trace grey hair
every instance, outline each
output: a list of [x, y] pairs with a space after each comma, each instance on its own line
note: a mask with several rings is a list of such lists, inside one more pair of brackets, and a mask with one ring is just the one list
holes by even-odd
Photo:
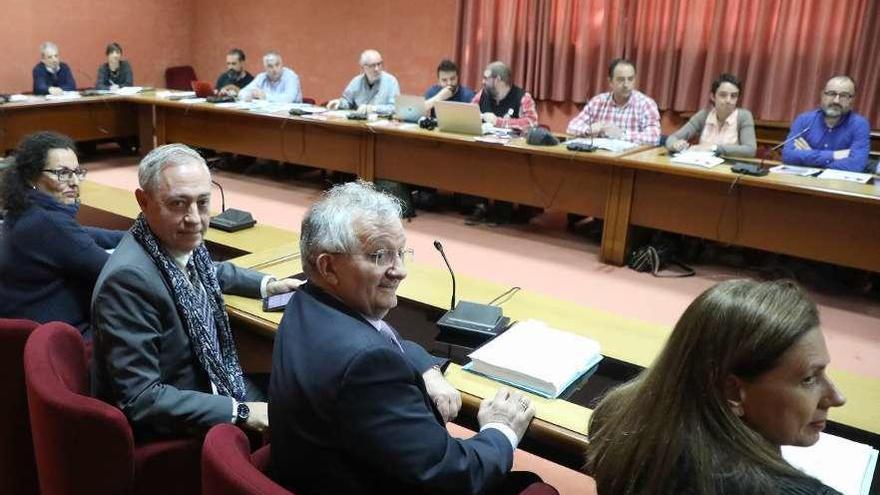
[[145, 191], [154, 191], [158, 185], [160, 173], [170, 166], [175, 166], [190, 162], [200, 163], [210, 173], [205, 160], [194, 150], [188, 146], [183, 144], [167, 144], [156, 148], [151, 151], [141, 160], [138, 170], [138, 178], [140, 188]]
[[278, 52], [273, 50], [266, 53], [263, 57], [263, 63], [266, 64], [268, 59], [275, 59], [279, 61], [283, 61], [282, 57], [281, 56]]
[[300, 251], [304, 272], [310, 277], [316, 267], [316, 261], [319, 255], [325, 253], [356, 253], [361, 243], [357, 233], [364, 226], [381, 226], [388, 225], [401, 218], [402, 208], [401, 202], [397, 198], [376, 189], [373, 183], [359, 180], [335, 186], [326, 192], [308, 211], [302, 221], [300, 243]]
[[494, 61], [487, 65], [486, 70], [489, 71], [491, 76], [496, 77], [507, 84], [512, 86], [512, 72], [509, 66], [503, 62], [499, 61]]
[[46, 41], [40, 45], [40, 53], [41, 57], [44, 55], [46, 50], [50, 48], [54, 49], [56, 53], [59, 51], [56, 43], [50, 41]]
[[368, 56], [373, 54], [377, 55], [380, 59], [382, 58], [381, 53], [374, 49], [368, 49], [363, 51], [360, 55], [359, 60], [359, 65], [363, 65], [365, 64], [365, 60]]

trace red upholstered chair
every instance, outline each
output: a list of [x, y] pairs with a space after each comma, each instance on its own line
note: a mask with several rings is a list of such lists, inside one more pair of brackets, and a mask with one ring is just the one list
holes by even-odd
[[187, 65], [185, 66], [176, 66], [167, 68], [165, 72], [165, 78], [166, 88], [176, 90], [191, 91], [192, 89], [191, 82], [197, 80], [196, 74], [192, 66]]
[[519, 495], [560, 495], [559, 491], [553, 487], [545, 483], [539, 483], [535, 483], [529, 486], [524, 490], [519, 493]]
[[291, 495], [291, 492], [283, 488], [264, 474], [269, 464], [270, 452], [270, 445], [266, 445], [251, 454], [248, 438], [238, 427], [230, 424], [222, 424], [213, 427], [208, 433], [204, 441], [202, 457], [202, 493], [206, 495]]
[[200, 489], [200, 441], [192, 439], [164, 441], [135, 446], [132, 431], [125, 416], [119, 409], [87, 395], [90, 387], [85, 347], [78, 331], [65, 323], [53, 322], [42, 325], [30, 335], [24, 350], [24, 366], [35, 457], [41, 493], [45, 495], [68, 494], [185, 494], [198, 493]]
[[35, 495], [39, 493], [33, 450], [25, 384], [23, 358], [24, 348], [28, 337], [38, 324], [28, 320], [0, 319], [0, 387], [0, 396], [4, 403], [0, 411], [0, 489], [0, 494], [14, 494]]

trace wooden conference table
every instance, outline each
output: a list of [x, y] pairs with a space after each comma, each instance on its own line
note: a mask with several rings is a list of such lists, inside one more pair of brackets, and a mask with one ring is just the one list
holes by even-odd
[[26, 135], [41, 130], [51, 130], [62, 133], [77, 141], [88, 141], [135, 136], [139, 133], [138, 108], [125, 98], [113, 96], [94, 96], [59, 100], [36, 100], [21, 102], [7, 103], [0, 105], [0, 154], [15, 148], [19, 140]]
[[[638, 369], [649, 366], [664, 344], [672, 329], [581, 306], [527, 291], [520, 291], [503, 305], [505, 315], [513, 321], [536, 318], [556, 327], [595, 339], [601, 343], [603, 356], [632, 367], [627, 370], [594, 377], [611, 385], [628, 378]], [[408, 269], [408, 276], [397, 291], [403, 302], [389, 314], [388, 320], [405, 335], [420, 343], [433, 353], [443, 355], [445, 348], [443, 343], [434, 341], [434, 336], [407, 335], [407, 325], [424, 327], [426, 318], [435, 335], [437, 330], [433, 323], [449, 302], [447, 271], [413, 263]], [[553, 400], [530, 395], [536, 406], [536, 418], [529, 430], [529, 437], [541, 444], [551, 445], [560, 451], [574, 456], [584, 452], [591, 401], [608, 386], [598, 383], [599, 388], [586, 386], [567, 400]], [[259, 300], [227, 295], [226, 302], [230, 317], [249, 332], [237, 332], [237, 339], [244, 367], [258, 371], [268, 371], [271, 367], [271, 347], [282, 313], [263, 311]], [[833, 368], [828, 373], [847, 397], [846, 406], [831, 411], [832, 421], [874, 434], [874, 444], [880, 437], [880, 418], [875, 405], [880, 404], [880, 379]], [[297, 246], [284, 245], [230, 260], [237, 265], [255, 269], [280, 277], [301, 273]], [[493, 395], [500, 383], [465, 371], [458, 364], [451, 364], [446, 373], [448, 379], [462, 393], [465, 412], [475, 417], [481, 399]], [[461, 300], [489, 301], [510, 287], [458, 275], [458, 295]], [[412, 301], [436, 311], [413, 309]]]
[[143, 151], [168, 142], [182, 142], [196, 146], [356, 174], [366, 179], [387, 179], [605, 219], [600, 257], [605, 262], [621, 266], [626, 260], [633, 226], [643, 226], [873, 271], [880, 270], [880, 186], [772, 175], [758, 178], [734, 175], [725, 164], [710, 170], [672, 164], [661, 150], [638, 149], [621, 153], [573, 153], [560, 145], [552, 147], [528, 146], [521, 138], [505, 145], [476, 142], [471, 137], [418, 129], [413, 130], [340, 119], [322, 120], [225, 108], [205, 103], [186, 103], [157, 98], [153, 92], [123, 97], [89, 97], [66, 101], [6, 104], [0, 107], [0, 128], [6, 146], [31, 129], [53, 128], [81, 140], [139, 133]]
[[600, 152], [581, 154], [568, 151], [561, 145], [550, 147], [529, 146], [521, 138], [505, 145], [476, 142], [470, 136], [367, 124], [343, 119], [326, 121], [221, 108], [208, 104], [186, 104], [140, 95], [129, 98], [140, 105], [141, 123], [149, 120], [143, 113], [151, 113], [157, 143], [176, 142], [357, 174], [367, 180], [386, 179], [606, 219], [600, 255], [605, 262], [620, 265], [626, 261], [632, 226], [643, 226], [878, 272], [880, 264], [880, 186], [855, 184], [814, 178], [771, 175], [757, 178], [734, 175], [727, 165], [706, 169], [672, 164], [662, 150], [639, 149], [621, 153]]
[[[662, 347], [671, 329], [595, 310], [526, 291], [520, 291], [503, 305], [505, 315], [514, 320], [538, 318], [558, 328], [586, 335], [599, 341], [609, 364], [616, 361], [638, 368], [648, 366]], [[577, 463], [586, 445], [587, 427], [590, 415], [589, 399], [602, 384], [602, 376], [595, 377], [598, 384], [588, 383], [568, 400], [550, 400], [532, 396], [537, 408], [536, 420], [530, 428], [528, 438], [543, 445], [550, 445]], [[256, 269], [281, 278], [301, 272], [296, 233], [266, 226], [231, 234], [210, 230], [208, 236], [214, 253], [216, 249], [250, 253], [230, 260], [240, 266]], [[420, 342], [433, 352], [443, 354], [446, 349], [442, 343], [434, 342], [434, 322], [448, 303], [448, 272], [414, 263], [408, 267], [409, 275], [400, 288], [401, 306], [389, 313], [389, 320], [405, 334], [408, 326], [427, 327], [432, 334]], [[234, 296], [226, 296], [227, 307], [236, 329], [236, 338], [243, 366], [250, 371], [269, 370], [273, 340], [282, 313], [263, 313], [260, 301]], [[863, 430], [875, 436], [880, 434], [880, 418], [875, 405], [880, 404], [880, 380], [833, 368], [828, 372], [848, 398], [847, 405], [832, 411], [831, 418], [836, 423]], [[138, 210], [131, 192], [86, 181], [82, 189], [83, 205], [80, 220], [87, 224], [109, 226], [108, 222], [129, 223]], [[481, 398], [492, 395], [500, 384], [467, 372], [454, 363], [447, 371], [447, 378], [463, 393], [466, 414], [475, 414]], [[458, 275], [459, 299], [475, 301], [489, 301], [509, 288]]]

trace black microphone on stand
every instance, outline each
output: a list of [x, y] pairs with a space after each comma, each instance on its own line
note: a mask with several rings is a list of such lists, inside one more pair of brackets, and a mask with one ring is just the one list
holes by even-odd
[[460, 301], [456, 304], [456, 286], [454, 273], [450, 265], [440, 242], [435, 239], [434, 246], [440, 253], [444, 260], [451, 275], [453, 286], [452, 290], [451, 307], [436, 323], [443, 331], [463, 337], [468, 343], [467, 347], [473, 347], [480, 344], [502, 332], [509, 322], [509, 318], [503, 316], [502, 309], [498, 306], [494, 306], [466, 301]]
[[212, 179], [211, 182], [218, 187], [221, 195], [221, 213], [210, 218], [210, 227], [229, 232], [233, 232], [245, 229], [253, 226], [257, 223], [252, 217], [251, 213], [236, 209], [226, 209], [225, 202], [225, 193], [220, 183]]
[[82, 87], [82, 91], [88, 91], [92, 90], [92, 91], [96, 90], [96, 83], [94, 77], [89, 74], [81, 69], [77, 68], [76, 72], [80, 76], [82, 76], [91, 83], [91, 86], [86, 87]]
[[767, 156], [774, 151], [799, 138], [809, 131], [811, 126], [808, 126], [795, 135], [778, 144], [762, 153], [760, 160], [758, 164], [742, 162], [733, 162], [731, 169], [732, 172], [741, 174], [757, 176], [764, 176], [768, 174], [768, 170], [764, 166], [764, 162]]
[[801, 137], [809, 131], [812, 125], [808, 125], [808, 126], [799, 132], [794, 136], [791, 137], [771, 148], [767, 150], [763, 153], [761, 158], [760, 165], [763, 168], [764, 161], [769, 154], [783, 147], [789, 143]]
[[451, 277], [452, 283], [452, 293], [450, 306], [450, 310], [453, 310], [455, 308], [456, 294], [456, 281], [454, 273], [450, 265], [443, 249], [443, 247], [439, 240], [434, 240], [433, 244], [435, 249], [439, 251], [449, 271]]
[[215, 180], [211, 179], [212, 184], [213, 184], [218, 187], [219, 190], [221, 195], [221, 213], [225, 212], [226, 211], [225, 200], [225, 194], [221, 184]]

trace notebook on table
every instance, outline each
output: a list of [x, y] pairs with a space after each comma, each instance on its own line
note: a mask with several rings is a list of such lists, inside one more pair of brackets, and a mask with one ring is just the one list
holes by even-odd
[[556, 329], [539, 320], [526, 320], [516, 324], [469, 355], [471, 361], [464, 369], [511, 385], [548, 398], [556, 398], [579, 378], [597, 365], [602, 358], [598, 341], [570, 332]]

